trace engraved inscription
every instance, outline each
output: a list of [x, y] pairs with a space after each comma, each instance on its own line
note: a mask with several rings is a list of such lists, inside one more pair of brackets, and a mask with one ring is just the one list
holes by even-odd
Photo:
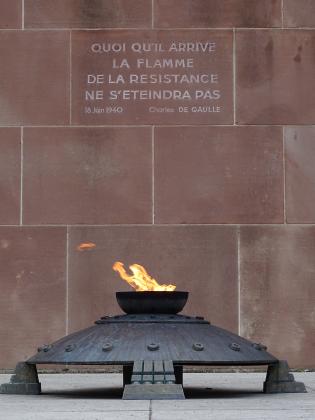
[[163, 123], [167, 124], [200, 123], [209, 124], [228, 123], [232, 122], [232, 37], [228, 31], [219, 34], [215, 31], [195, 31], [177, 32], [173, 35], [171, 31], [98, 31], [98, 33], [82, 32], [74, 35], [72, 67], [73, 77], [73, 119], [75, 123], [87, 123], [106, 124], [112, 122], [134, 124], [150, 124]]

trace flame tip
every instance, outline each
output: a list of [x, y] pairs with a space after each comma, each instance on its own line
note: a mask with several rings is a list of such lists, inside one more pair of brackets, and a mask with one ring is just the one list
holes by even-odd
[[126, 271], [122, 262], [117, 261], [112, 266], [113, 270], [118, 272], [121, 278], [127, 282], [137, 291], [171, 291], [175, 290], [176, 286], [171, 284], [168, 285], [164, 284], [160, 285], [155, 279], [151, 277], [143, 266], [139, 264], [135, 263], [129, 266], [129, 268], [133, 275], [129, 275]]

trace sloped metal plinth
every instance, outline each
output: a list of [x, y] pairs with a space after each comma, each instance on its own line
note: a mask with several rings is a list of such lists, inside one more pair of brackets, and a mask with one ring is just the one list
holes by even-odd
[[93, 326], [67, 336], [51, 344], [41, 346], [36, 354], [26, 362], [37, 364], [129, 364], [137, 360], [170, 360], [177, 364], [188, 365], [268, 365], [277, 362], [277, 359], [267, 352], [263, 345], [251, 342], [237, 335], [218, 327], [212, 325], [200, 317], [192, 317], [180, 315], [151, 315], [140, 314], [136, 315], [123, 315], [111, 317], [103, 317]]
[[[51, 344], [45, 344], [38, 348], [38, 352], [23, 364], [36, 371], [36, 364], [103, 365], [124, 365], [124, 399], [184, 399], [182, 384], [182, 365], [237, 366], [247, 366], [268, 365], [268, 371], [264, 389], [265, 393], [284, 392], [306, 392], [304, 384], [295, 382], [286, 362], [280, 361], [270, 354], [262, 344], [254, 343], [226, 330], [212, 325], [201, 317], [165, 314], [132, 314], [103, 317], [91, 327], [71, 334]], [[30, 385], [33, 381], [16, 374], [14, 382], [24, 385], [25, 392], [30, 389]], [[2, 385], [1, 393], [14, 393], [14, 387], [12, 383]], [[40, 382], [37, 386], [31, 393], [40, 393]], [[18, 390], [23, 394], [23, 385], [19, 385]]]

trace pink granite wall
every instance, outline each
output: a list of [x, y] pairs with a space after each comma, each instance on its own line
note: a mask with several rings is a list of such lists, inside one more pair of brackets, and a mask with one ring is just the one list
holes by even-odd
[[[315, 5], [311, 0], [1, 0], [0, 8], [0, 368], [7, 368], [32, 355], [38, 346], [91, 323], [101, 315], [119, 311], [114, 296], [116, 290], [129, 290], [113, 273], [111, 267], [114, 261], [143, 264], [156, 278], [190, 291], [187, 313], [205, 316], [216, 324], [266, 344], [271, 352], [281, 358], [287, 358], [293, 367], [315, 367]], [[205, 88], [198, 83], [185, 85], [192, 99], [155, 100], [120, 98], [111, 102], [101, 96], [108, 94], [109, 83], [87, 83], [88, 74], [108, 76], [113, 70], [116, 53], [96, 53], [90, 50], [92, 44], [135, 42], [168, 45], [172, 42], [209, 42], [217, 47], [214, 52], [171, 55], [185, 60], [193, 56], [194, 70], [179, 69], [179, 75], [191, 72], [214, 74], [211, 89], [218, 88], [220, 98], [194, 98], [196, 90]], [[127, 81], [131, 70], [126, 67], [120, 70], [126, 82], [113, 89], [134, 89]], [[152, 62], [170, 54], [153, 51], [140, 55]], [[123, 57], [135, 66], [137, 56], [128, 50]], [[82, 242], [93, 242], [96, 247], [81, 251], [77, 248]], [[87, 92], [101, 91], [99, 102], [86, 97]], [[172, 81], [171, 91], [184, 89]], [[209, 109], [205, 111], [192, 111], [198, 105]], [[150, 90], [153, 86], [144, 83], [139, 88]]]

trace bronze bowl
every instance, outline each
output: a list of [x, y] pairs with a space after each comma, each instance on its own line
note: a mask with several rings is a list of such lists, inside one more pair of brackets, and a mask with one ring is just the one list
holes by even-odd
[[149, 314], [176, 314], [183, 309], [187, 301], [189, 292], [183, 291], [148, 291], [138, 292], [132, 291], [130, 292], [116, 292], [116, 299], [121, 309], [128, 314]]

